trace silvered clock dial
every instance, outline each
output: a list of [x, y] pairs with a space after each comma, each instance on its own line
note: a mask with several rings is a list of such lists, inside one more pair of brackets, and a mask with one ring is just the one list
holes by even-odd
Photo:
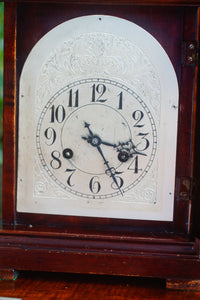
[[[148, 33], [140, 27], [126, 20], [110, 16], [93, 15], [73, 19], [58, 26], [49, 32], [34, 46], [25, 63], [20, 80], [19, 103], [19, 144], [17, 206], [18, 211], [49, 214], [153, 220], [172, 220], [173, 216], [174, 185], [175, 177], [177, 117], [178, 111], [178, 87], [175, 72], [167, 55], [159, 43]], [[27, 113], [30, 109], [33, 113], [34, 119], [27, 121]]]
[[74, 82], [59, 90], [47, 103], [42, 111], [38, 122], [37, 133], [37, 148], [42, 167], [56, 184], [65, 191], [69, 192], [79, 197], [98, 199], [104, 199], [120, 195], [123, 199], [125, 193], [136, 186], [148, 173], [154, 160], [157, 144], [157, 134], [154, 119], [148, 107], [145, 103], [134, 91], [123, 84], [113, 80], [98, 78], [88, 78]]

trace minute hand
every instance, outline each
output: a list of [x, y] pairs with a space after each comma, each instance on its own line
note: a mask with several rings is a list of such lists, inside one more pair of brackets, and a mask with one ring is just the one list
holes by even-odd
[[104, 161], [105, 164], [110, 172], [110, 176], [111, 176], [113, 180], [120, 192], [123, 197], [123, 194], [117, 181], [115, 175], [112, 171], [112, 169], [109, 165], [109, 164], [104, 155], [100, 146], [98, 144], [97, 148]]

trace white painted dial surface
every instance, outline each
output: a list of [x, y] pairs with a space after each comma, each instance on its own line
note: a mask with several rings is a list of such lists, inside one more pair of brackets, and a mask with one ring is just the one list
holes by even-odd
[[[42, 112], [38, 123], [37, 132], [37, 147], [41, 163], [43, 167], [48, 174], [62, 189], [81, 197], [94, 198], [98, 199], [112, 197], [120, 194], [122, 195], [135, 186], [143, 179], [148, 172], [151, 166], [155, 156], [157, 143], [157, 137], [156, 128], [153, 117], [148, 107], [134, 91], [119, 82], [107, 79], [97, 78], [88, 78], [79, 81], [73, 82], [57, 92], [48, 102], [45, 106]], [[72, 158], [65, 155], [68, 149], [71, 153]], [[97, 146], [95, 143], [95, 137], [97, 141]]]
[[173, 220], [178, 108], [178, 85], [175, 72], [167, 54], [155, 37], [137, 25], [125, 19], [103, 15], [90, 15], [69, 20], [53, 28], [37, 42], [27, 57], [20, 77], [19, 96], [18, 168], [17, 173], [17, 212], [80, 216], [169, 221]]

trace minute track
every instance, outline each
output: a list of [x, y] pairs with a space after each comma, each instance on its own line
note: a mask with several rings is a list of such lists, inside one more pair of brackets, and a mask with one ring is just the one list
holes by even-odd
[[[155, 141], [156, 133], [156, 125], [148, 107], [138, 95], [132, 90], [121, 83], [113, 80], [97, 78], [89, 78], [77, 81], [59, 90], [49, 101], [45, 106], [38, 124], [37, 132], [41, 133], [37, 139], [37, 148], [43, 162], [43, 168], [48, 169], [48, 174], [54, 173], [55, 178], [54, 182], [59, 185], [64, 190], [82, 197], [91, 198], [89, 193], [72, 190], [78, 188], [76, 181], [81, 174], [88, 178], [86, 184], [87, 186], [94, 176], [97, 176], [93, 181], [98, 180], [102, 188], [93, 191], [94, 195], [91, 195], [92, 198], [97, 199], [115, 197], [125, 193], [139, 183], [147, 174], [154, 160], [156, 147]], [[105, 169], [101, 171], [98, 170], [98, 163], [90, 164], [90, 159], [87, 159], [82, 155], [88, 151], [82, 151], [78, 141], [78, 133], [81, 129], [78, 131], [74, 129], [72, 134], [68, 136], [69, 129], [79, 120], [88, 120], [83, 117], [87, 111], [89, 118], [88, 124], [92, 123], [90, 119], [96, 114], [98, 126], [100, 131], [96, 134], [93, 143], [99, 143], [101, 150], [109, 163], [107, 169], [115, 170], [111, 175], [113, 188], [109, 187], [109, 192], [103, 192], [103, 185], [108, 185], [109, 181], [105, 179], [103, 184], [101, 183]], [[140, 133], [139, 129], [133, 134], [132, 127], [135, 121], [131, 116], [132, 113], [126, 107], [128, 101], [133, 101], [135, 109], [142, 110], [149, 129], [152, 133], [152, 139], [149, 135], [150, 141], [150, 145], [148, 151], [138, 151], [136, 145], [140, 145], [140, 149], [145, 148], [144, 141], [140, 140], [137, 134]], [[50, 156], [52, 152], [56, 159], [61, 161], [58, 163], [54, 162], [53, 166], [64, 165], [64, 159], [70, 163], [67, 168], [72, 168], [77, 170], [72, 177], [74, 185], [73, 188], [68, 187], [61, 175], [62, 166], [58, 170], [53, 170], [49, 165], [47, 157], [42, 149], [44, 145]], [[46, 130], [43, 119], [47, 125], [49, 111], [54, 104], [54, 112], [60, 113], [65, 110], [64, 115], [55, 116], [52, 120], [55, 122], [50, 125], [56, 132], [57, 139], [51, 147], [47, 147], [45, 142], [41, 149], [42, 130]], [[82, 97], [83, 91], [89, 93], [94, 84], [105, 85], [104, 91], [106, 91], [106, 103], [95, 102], [90, 104], [90, 96]], [[70, 107], [69, 113], [67, 107], [64, 101], [68, 95], [68, 91], [72, 89], [79, 90], [79, 107]], [[123, 109], [118, 109], [118, 103], [113, 101], [114, 95], [118, 95], [121, 90], [123, 93]], [[110, 130], [116, 129], [117, 134], [113, 134], [114, 142], [104, 136], [104, 127], [107, 128], [110, 137]], [[141, 166], [137, 169], [132, 162], [137, 155], [139, 164], [144, 160], [139, 157], [145, 157], [146, 163]], [[88, 135], [84, 132], [79, 134], [79, 140], [91, 142], [91, 135]], [[66, 149], [70, 149], [73, 153], [73, 157], [67, 154], [66, 160], [61, 153]], [[109, 119], [116, 120], [115, 125], [105, 127]], [[134, 179], [130, 182], [124, 181], [124, 175]], [[132, 163], [132, 171], [127, 171], [126, 166], [128, 164]], [[124, 112], [131, 114], [129, 120], [123, 116]], [[70, 145], [67, 142], [73, 139], [77, 140], [74, 144]], [[98, 115], [105, 115], [105, 121], [99, 119]], [[133, 136], [136, 136], [136, 142], [133, 142]], [[80, 162], [76, 157], [83, 157]], [[50, 135], [53, 130], [49, 131], [48, 139]], [[123, 180], [123, 193], [121, 186]], [[84, 129], [83, 122], [80, 126]], [[113, 190], [115, 185], [117, 191]], [[102, 99], [99, 93], [98, 98]], [[117, 173], [123, 174], [120, 177]], [[53, 138], [49, 143], [53, 143]], [[94, 154], [90, 154], [91, 159]], [[58, 147], [60, 142], [61, 148]], [[97, 168], [93, 169], [96, 164]], [[78, 156], [77, 149], [80, 154]], [[99, 87], [98, 91], [102, 90]], [[102, 155], [99, 155], [99, 160]]]

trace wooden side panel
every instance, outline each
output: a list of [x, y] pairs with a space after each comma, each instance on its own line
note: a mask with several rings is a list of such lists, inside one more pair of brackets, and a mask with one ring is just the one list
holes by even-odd
[[[200, 73], [199, 69], [200, 65], [200, 46], [198, 50], [199, 52], [197, 71], [197, 76], [196, 74], [198, 86], [196, 93], [197, 100], [195, 114], [196, 112], [196, 118], [195, 139], [195, 144], [194, 161], [194, 165], [193, 186], [193, 194], [192, 215], [192, 233], [197, 236], [200, 237], [200, 154], [199, 156], [200, 150], [200, 85], [199, 87], [200, 79]], [[199, 7], [198, 16], [198, 29], [199, 29], [197, 33], [198, 38], [198, 42], [200, 42], [200, 9]]]
[[[195, 88], [197, 84], [196, 69], [195, 61], [190, 63], [187, 53], [188, 53], [189, 46], [192, 42], [197, 40], [197, 10], [188, 8], [185, 9], [183, 33], [183, 45], [185, 42], [186, 47], [183, 51], [183, 58], [181, 72], [180, 100], [179, 115], [179, 127], [177, 155], [177, 184], [179, 184], [178, 180], [181, 181], [181, 177], [192, 178], [193, 174], [194, 156], [194, 141], [195, 119], [196, 96], [195, 92]], [[181, 232], [190, 232], [191, 210], [191, 190], [186, 198], [181, 193], [181, 185], [177, 190], [175, 205], [175, 227]], [[189, 188], [191, 189], [191, 183]]]
[[3, 132], [3, 151], [4, 155], [3, 160], [3, 224], [11, 226], [14, 224], [15, 212], [15, 182], [16, 166], [15, 162], [16, 156], [16, 135], [15, 137], [16, 125], [15, 123], [16, 119], [16, 80], [16, 29], [17, 11], [16, 4], [12, 3], [5, 3], [5, 18], [4, 51], [4, 109]]

